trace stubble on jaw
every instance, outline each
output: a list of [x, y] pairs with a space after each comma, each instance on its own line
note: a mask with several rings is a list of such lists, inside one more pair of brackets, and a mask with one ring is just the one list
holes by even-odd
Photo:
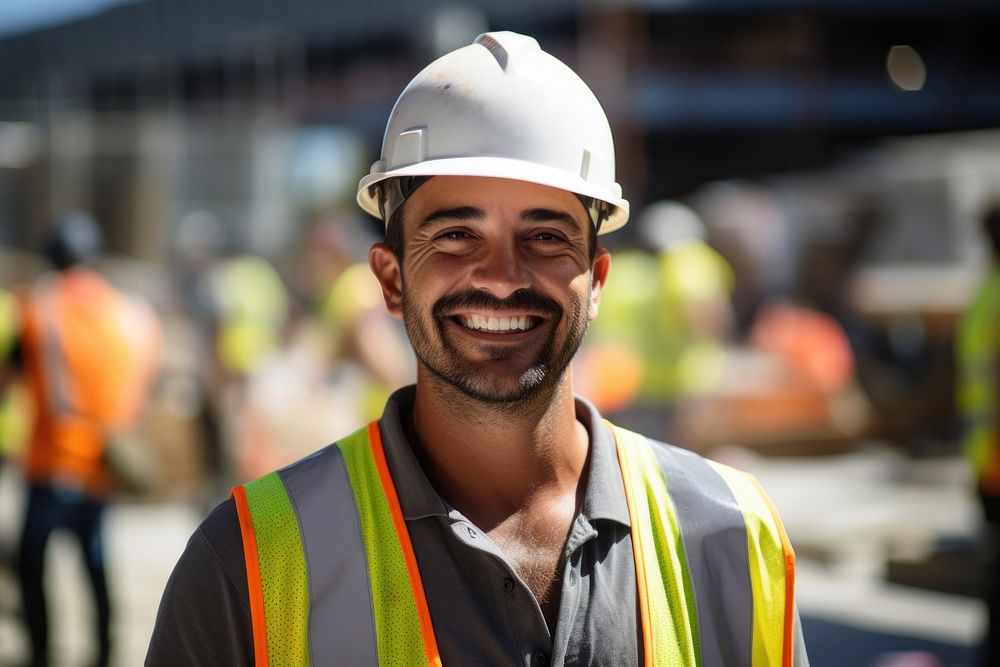
[[[467, 295], [443, 297], [431, 308], [429, 325], [421, 320], [419, 307], [406, 289], [403, 279], [403, 320], [412, 346], [421, 365], [439, 381], [432, 386], [442, 400], [454, 402], [457, 397], [469, 407], [476, 405], [500, 416], [518, 414], [546, 407], [559, 386], [586, 333], [588, 323], [584, 316], [584, 304], [589, 302], [590, 288], [584, 298], [572, 297], [571, 321], [562, 346], [555, 339], [557, 330], [566, 313], [556, 302], [531, 291], [504, 301], [479, 292], [474, 298]], [[555, 315], [551, 335], [528, 368], [520, 375], [514, 388], [502, 387], [498, 378], [492, 378], [476, 368], [474, 362], [464, 362], [460, 353], [451, 343], [447, 334], [445, 319], [440, 313], [457, 300], [461, 303], [464, 298], [473, 298], [480, 305], [488, 305], [500, 309], [530, 302], [537, 308]], [[495, 347], [490, 353], [490, 361], [501, 363], [517, 352]], [[429, 329], [435, 331], [437, 340], [433, 341]]]

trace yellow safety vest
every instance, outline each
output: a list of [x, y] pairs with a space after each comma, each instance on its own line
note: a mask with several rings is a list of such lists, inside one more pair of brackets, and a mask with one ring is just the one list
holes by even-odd
[[957, 333], [956, 350], [958, 358], [958, 407], [964, 422], [964, 450], [975, 472], [980, 488], [989, 493], [1000, 494], [1000, 448], [997, 443], [995, 406], [997, 398], [997, 353], [1000, 346], [1000, 268], [995, 268], [987, 276], [960, 324]]
[[[17, 387], [10, 387], [5, 391], [0, 391], [0, 456], [12, 455], [20, 451], [26, 438], [27, 428], [26, 402]], [[7, 291], [0, 289], [0, 369], [7, 363], [17, 336], [18, 329], [17, 304], [15, 297]]]
[[[593, 322], [588, 330], [587, 345], [619, 344], [639, 357], [641, 371], [639, 401], [649, 404], [665, 404], [702, 394], [714, 388], [721, 376], [724, 354], [721, 342], [701, 332], [691, 320], [689, 309], [700, 302], [728, 299], [732, 286], [732, 270], [721, 256], [706, 243], [692, 239], [656, 255], [638, 251], [626, 251], [615, 254], [615, 272], [602, 293], [602, 316]], [[600, 382], [615, 382], [613, 377], [601, 378]]]
[[[234, 489], [247, 569], [256, 665], [352, 664], [383, 665], [441, 665], [440, 657], [416, 559], [383, 450], [377, 421], [369, 426], [291, 466]], [[610, 425], [615, 437], [629, 510], [645, 664], [698, 667], [792, 667], [794, 620], [794, 554], [773, 506], [752, 476]]]
[[257, 368], [277, 348], [287, 313], [287, 296], [283, 282], [272, 266], [260, 257], [246, 255], [226, 261], [212, 277], [212, 294], [219, 311], [219, 330], [216, 344], [218, 357], [226, 369], [239, 374], [248, 374]]

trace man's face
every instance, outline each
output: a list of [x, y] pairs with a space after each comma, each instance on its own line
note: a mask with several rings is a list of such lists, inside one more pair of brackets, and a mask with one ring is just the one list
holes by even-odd
[[589, 321], [594, 318], [609, 261], [607, 251], [599, 248], [591, 264], [590, 219], [576, 196], [561, 190], [519, 181], [492, 178], [437, 176], [420, 186], [407, 201], [403, 223], [403, 267], [382, 243], [373, 248], [369, 262], [382, 284], [389, 311], [403, 319], [422, 370], [477, 400], [496, 403], [523, 403], [551, 392], [563, 376], [584, 335]]

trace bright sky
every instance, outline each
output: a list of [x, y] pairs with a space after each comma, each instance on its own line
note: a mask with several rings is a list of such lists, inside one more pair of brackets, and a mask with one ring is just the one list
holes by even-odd
[[50, 25], [92, 14], [112, 6], [141, 0], [0, 0], [0, 38], [17, 33]]

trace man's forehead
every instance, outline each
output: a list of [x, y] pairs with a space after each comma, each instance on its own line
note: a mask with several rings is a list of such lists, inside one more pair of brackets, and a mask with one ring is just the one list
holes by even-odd
[[542, 185], [510, 179], [458, 176], [435, 176], [423, 184], [410, 195], [406, 210], [410, 221], [420, 226], [430, 222], [447, 218], [459, 218], [471, 220], [483, 220], [497, 212], [529, 222], [552, 222], [582, 228], [589, 223], [589, 213], [578, 196], [570, 192]]

